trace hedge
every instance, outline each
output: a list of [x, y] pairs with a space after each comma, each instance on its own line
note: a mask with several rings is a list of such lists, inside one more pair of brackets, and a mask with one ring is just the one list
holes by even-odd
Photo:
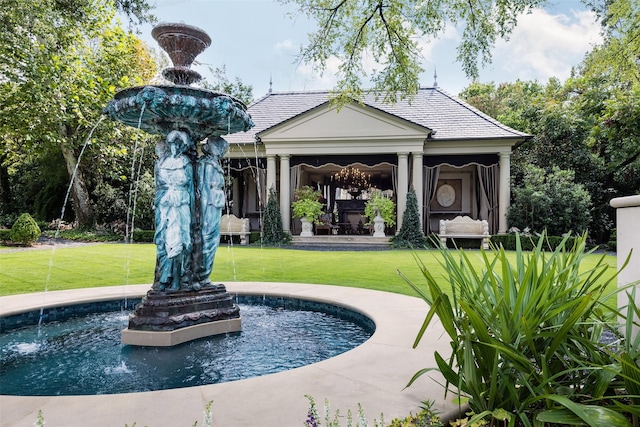
[[[501, 245], [503, 246], [505, 250], [516, 250], [516, 235], [512, 234], [506, 235], [495, 235], [491, 236], [491, 243], [497, 247]], [[528, 251], [533, 250], [538, 240], [538, 236], [520, 236], [521, 245], [523, 250]], [[563, 239], [561, 236], [547, 236], [546, 241], [547, 249], [554, 251]], [[568, 237], [565, 247], [569, 248], [573, 247], [576, 237]]]

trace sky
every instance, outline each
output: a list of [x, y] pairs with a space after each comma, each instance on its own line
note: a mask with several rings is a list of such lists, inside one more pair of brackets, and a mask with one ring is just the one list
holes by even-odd
[[[321, 75], [314, 73], [308, 64], [299, 63], [297, 56], [301, 46], [307, 44], [307, 34], [314, 30], [315, 24], [297, 13], [294, 5], [283, 5], [276, 1], [267, 0], [150, 0], [155, 7], [153, 12], [160, 22], [180, 22], [199, 27], [207, 32], [212, 40], [212, 45], [195, 59], [202, 64], [192, 67], [211, 81], [208, 65], [214, 68], [225, 66], [229, 79], [234, 80], [237, 76], [244, 83], [253, 86], [253, 95], [256, 100], [269, 92], [271, 80], [273, 92], [332, 89], [336, 81], [335, 72], [337, 61], [329, 61], [329, 68]], [[484, 83], [513, 82], [517, 80], [537, 80], [544, 83], [551, 77], [556, 77], [563, 81], [570, 76], [571, 67], [578, 65], [591, 47], [601, 42], [600, 27], [593, 13], [577, 0], [548, 0], [544, 9], [535, 9], [523, 15], [508, 42], [498, 41], [493, 51], [493, 62], [481, 70], [478, 81]], [[459, 43], [461, 30], [449, 25], [438, 39], [422, 43], [423, 70], [420, 81], [421, 86], [432, 86], [436, 80], [438, 87], [455, 96], [472, 82], [464, 74], [461, 66], [456, 60], [456, 48]], [[150, 35], [152, 25], [142, 25], [140, 37], [153, 48], [160, 49]]]

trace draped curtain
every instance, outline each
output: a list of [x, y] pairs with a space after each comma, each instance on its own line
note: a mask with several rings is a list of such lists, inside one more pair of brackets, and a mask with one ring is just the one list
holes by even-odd
[[431, 233], [430, 224], [430, 205], [435, 196], [436, 192], [440, 169], [439, 165], [431, 167], [427, 166], [423, 166], [423, 181], [425, 184], [423, 187], [423, 198], [424, 202], [423, 221], [424, 221], [423, 230], [426, 230], [426, 234]]
[[257, 189], [260, 199], [260, 207], [259, 211], [263, 210], [267, 203], [268, 196], [268, 192], [266, 186], [266, 179], [267, 173], [266, 169], [258, 168], [257, 171]]
[[294, 194], [296, 190], [300, 187], [301, 169], [301, 165], [298, 165], [290, 167], [290, 200], [294, 202]]
[[498, 201], [499, 194], [498, 191], [499, 185], [498, 164], [487, 166], [478, 164], [477, 167], [478, 182], [480, 190], [479, 197], [483, 197], [487, 207], [487, 219], [489, 226], [489, 230], [492, 234], [497, 232], [499, 225], [499, 217], [497, 210], [499, 206]]
[[391, 174], [392, 180], [392, 188], [395, 195], [397, 196], [397, 167], [396, 165], [392, 165], [392, 176]]

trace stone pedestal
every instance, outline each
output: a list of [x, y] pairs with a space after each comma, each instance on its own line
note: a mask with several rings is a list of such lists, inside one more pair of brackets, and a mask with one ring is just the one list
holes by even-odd
[[122, 332], [122, 340], [123, 344], [137, 345], [170, 346], [212, 335], [241, 331], [241, 321], [239, 307], [233, 302], [232, 297], [221, 284], [212, 284], [198, 291], [185, 291], [165, 292], [150, 290], [129, 318], [128, 328]]
[[[635, 300], [629, 300], [628, 293], [631, 293], [631, 289], [618, 294], [618, 307], [623, 313], [627, 313], [627, 305], [632, 304], [640, 307], [640, 195], [634, 195], [625, 197], [615, 198], [610, 201], [611, 206], [617, 209], [617, 266], [619, 270], [631, 253], [631, 258], [628, 265], [622, 270], [618, 276], [618, 288], [635, 282], [636, 293]], [[634, 341], [640, 334], [640, 327], [634, 327], [631, 332], [632, 336], [626, 336], [627, 340]], [[639, 322], [640, 318], [636, 318], [634, 322]], [[621, 333], [626, 333], [622, 329]]]

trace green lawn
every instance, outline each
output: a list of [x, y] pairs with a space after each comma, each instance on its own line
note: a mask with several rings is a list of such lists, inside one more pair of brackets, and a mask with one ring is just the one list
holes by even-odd
[[[294, 282], [339, 285], [381, 290], [410, 295], [414, 293], [397, 274], [398, 270], [415, 282], [421, 283], [422, 277], [411, 251], [405, 250], [377, 251], [314, 251], [250, 247], [222, 246], [217, 251], [212, 280], [217, 282], [244, 281]], [[0, 295], [5, 295], [65, 289], [152, 283], [155, 263], [155, 246], [151, 244], [130, 244], [109, 243], [76, 247], [0, 252]], [[436, 251], [418, 251], [417, 254], [434, 275], [444, 277], [444, 271], [439, 263]], [[611, 274], [615, 272], [616, 256], [607, 256], [606, 261], [611, 267]], [[584, 268], [595, 264], [599, 256], [591, 255], [585, 261]], [[479, 251], [469, 251], [473, 260], [477, 259], [480, 268]]]

